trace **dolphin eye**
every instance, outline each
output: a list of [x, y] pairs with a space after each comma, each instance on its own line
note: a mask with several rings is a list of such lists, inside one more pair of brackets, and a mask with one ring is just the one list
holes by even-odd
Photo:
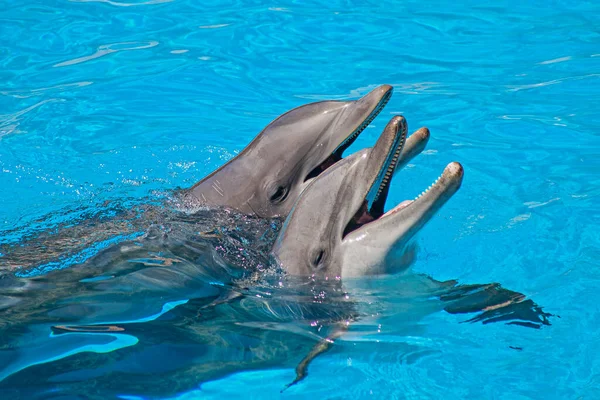
[[313, 255], [312, 260], [313, 268], [317, 269], [321, 267], [321, 265], [324, 261], [326, 253], [323, 249], [318, 249]]
[[273, 194], [271, 195], [270, 200], [273, 203], [279, 203], [285, 200], [288, 194], [288, 190], [286, 187], [282, 186], [278, 186]]

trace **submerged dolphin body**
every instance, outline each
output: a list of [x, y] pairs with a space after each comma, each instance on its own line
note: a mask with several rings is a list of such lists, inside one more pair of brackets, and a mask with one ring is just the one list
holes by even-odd
[[356, 101], [325, 101], [307, 104], [292, 110], [280, 116], [269, 124], [240, 154], [183, 193], [184, 202], [192, 205], [211, 206], [221, 206], [235, 209], [243, 213], [266, 217], [286, 216], [296, 199], [312, 178], [340, 159], [343, 153], [366, 127], [380, 112], [392, 96], [392, 87], [388, 85], [381, 85]]
[[[267, 255], [280, 226], [272, 221], [240, 215], [238, 219], [226, 222], [234, 227], [198, 233], [216, 213], [212, 210], [192, 215], [177, 213], [139, 238], [106, 248], [83, 265], [29, 279], [0, 277], [0, 323], [0, 399], [35, 398], [51, 390], [56, 396], [85, 393], [87, 398], [99, 399], [127, 394], [159, 396], [172, 395], [234, 372], [285, 366], [292, 367], [330, 330], [328, 321], [337, 321], [352, 314], [352, 305], [341, 296], [338, 302], [315, 303], [310, 295], [292, 285], [281, 288], [274, 282], [266, 286], [254, 278], [267, 263]], [[309, 323], [320, 320], [324, 326], [317, 331]], [[232, 214], [221, 210], [224, 219]]]
[[[210, 257], [216, 243], [223, 245], [221, 238], [214, 243], [196, 233], [197, 224], [165, 223], [164, 235], [152, 233], [139, 240], [118, 245], [90, 260], [88, 265], [55, 272], [45, 277], [6, 283], [10, 292], [19, 297], [28, 295], [22, 283], [31, 283], [37, 290], [13, 306], [0, 313], [0, 392], [0, 398], [36, 398], [49, 391], [67, 396], [85, 392], [88, 399], [100, 399], [122, 395], [159, 397], [170, 396], [232, 373], [256, 369], [298, 367], [298, 380], [304, 377], [310, 361], [329, 346], [329, 340], [338, 336], [340, 323], [359, 320], [364, 327], [360, 308], [382, 299], [371, 295], [373, 283], [361, 280], [356, 287], [361, 298], [347, 298], [336, 281], [318, 287], [328, 295], [320, 301], [315, 301], [313, 287], [301, 279], [275, 277], [269, 286], [262, 281], [231, 282], [232, 275], [220, 257]], [[451, 312], [478, 312], [491, 303], [482, 296], [495, 289], [481, 285], [465, 288], [455, 287], [454, 282], [439, 282], [417, 274], [394, 280], [392, 313], [407, 316], [396, 319], [395, 324], [411, 331], [418, 328], [413, 321], [452, 306]], [[275, 231], [269, 224], [258, 220], [244, 236], [248, 239]], [[249, 256], [250, 248], [231, 256], [239, 261], [239, 255]], [[477, 315], [484, 322], [497, 316]], [[360, 284], [371, 285], [367, 290], [360, 291]]]

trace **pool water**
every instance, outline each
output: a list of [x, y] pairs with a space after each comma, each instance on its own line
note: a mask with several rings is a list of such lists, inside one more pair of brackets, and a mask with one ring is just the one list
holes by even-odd
[[[535, 329], [501, 323], [463, 323], [472, 316], [434, 312], [417, 314], [403, 308], [395, 277], [377, 288], [385, 294], [372, 298], [380, 317], [360, 321], [327, 352], [312, 361], [307, 379], [279, 394], [295, 376], [293, 362], [236, 370], [190, 388], [174, 378], [168, 395], [140, 385], [109, 394], [125, 399], [152, 397], [191, 399], [242, 395], [246, 398], [549, 399], [600, 399], [600, 308], [596, 299], [600, 280], [600, 64], [600, 4], [593, 2], [500, 1], [488, 6], [480, 2], [280, 1], [270, 4], [258, 1], [113, 0], [0, 1], [0, 240], [3, 269], [25, 275], [70, 268], [87, 257], [48, 264], [43, 261], [52, 249], [40, 248], [27, 254], [27, 268], [6, 262], [16, 245], [38, 235], [84, 224], [92, 218], [105, 218], [165, 196], [174, 188], [190, 186], [239, 152], [270, 121], [290, 108], [321, 99], [355, 99], [382, 83], [394, 85], [394, 96], [381, 114], [359, 138], [351, 150], [371, 145], [393, 114], [405, 115], [411, 131], [426, 125], [432, 134], [428, 149], [395, 177], [387, 206], [415, 196], [428, 186], [450, 161], [461, 161], [466, 173], [461, 190], [417, 236], [418, 251], [413, 270], [440, 280], [456, 279], [462, 283], [497, 283], [528, 296], [552, 315], [551, 325]], [[31, 373], [20, 381], [16, 373], [1, 397], [56, 398], [86, 397], [72, 388], [87, 375], [55, 378], [36, 390]], [[177, 353], [149, 352], [127, 364], [101, 364], [117, 377], [122, 368], [147, 369], [160, 377], [159, 363], [178, 364]], [[151, 312], [133, 300], [131, 321], [191, 307], [183, 297], [171, 296]], [[121, 336], [94, 346], [109, 359], [136, 345], [136, 336]], [[90, 246], [90, 254], [115, 244], [105, 237]], [[51, 368], [53, 355], [34, 354]], [[139, 231], [132, 229], [118, 233], [125, 239]], [[77, 356], [63, 352], [63, 366]], [[194, 293], [209, 293], [209, 286], [199, 285]]]

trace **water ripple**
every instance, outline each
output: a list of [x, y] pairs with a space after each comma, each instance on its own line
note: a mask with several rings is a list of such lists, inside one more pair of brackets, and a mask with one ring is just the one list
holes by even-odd
[[64, 99], [53, 98], [44, 100], [43, 100], [26, 108], [11, 114], [0, 114], [0, 139], [3, 137], [12, 133], [22, 133], [26, 131], [17, 130], [22, 121], [22, 117], [25, 115], [47, 103], [58, 102], [64, 101]]
[[49, 87], [30, 89], [24, 89], [10, 90], [0, 91], [0, 95], [11, 96], [21, 99], [36, 96], [45, 95], [46, 93], [50, 93], [68, 91], [74, 88], [84, 87], [93, 84], [93, 82], [87, 81], [81, 81], [83, 82], [78, 82], [62, 84]]
[[558, 63], [568, 61], [572, 59], [572, 56], [564, 56], [566, 57], [555, 58], [555, 59], [543, 61], [538, 64], [543, 65]]
[[231, 24], [216, 24], [214, 25], [209, 25], [199, 26], [200, 29], [217, 29], [229, 26]]
[[156, 41], [151, 41], [146, 43], [142, 42], [126, 42], [116, 43], [105, 45], [99, 46], [97, 50], [94, 54], [66, 61], [53, 65], [53, 67], [61, 67], [73, 65], [88, 61], [102, 57], [116, 52], [136, 50], [145, 49], [157, 46], [159, 43]]
[[88, 3], [92, 2], [105, 3], [115, 6], [122, 7], [129, 7], [147, 5], [159, 4], [164, 3], [169, 3], [175, 0], [148, 0], [131, 3], [121, 2], [109, 0], [69, 0], [70, 2], [81, 3]]
[[600, 77], [600, 73], [593, 73], [589, 74], [580, 76], [570, 76], [549, 81], [542, 82], [531, 84], [522, 85], [516, 86], [508, 86], [510, 91], [516, 91], [532, 89], [547, 86], [558, 84], [569, 81], [576, 80], [582, 80], [590, 78], [595, 78]]

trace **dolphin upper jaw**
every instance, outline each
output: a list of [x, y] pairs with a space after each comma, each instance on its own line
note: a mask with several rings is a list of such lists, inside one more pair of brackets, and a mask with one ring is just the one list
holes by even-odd
[[343, 110], [343, 114], [340, 120], [349, 125], [354, 127], [353, 132], [341, 141], [332, 153], [341, 156], [344, 150], [350, 146], [358, 136], [379, 114], [389, 101], [393, 93], [393, 87], [389, 85], [381, 85], [364, 96], [360, 99], [347, 103]]

